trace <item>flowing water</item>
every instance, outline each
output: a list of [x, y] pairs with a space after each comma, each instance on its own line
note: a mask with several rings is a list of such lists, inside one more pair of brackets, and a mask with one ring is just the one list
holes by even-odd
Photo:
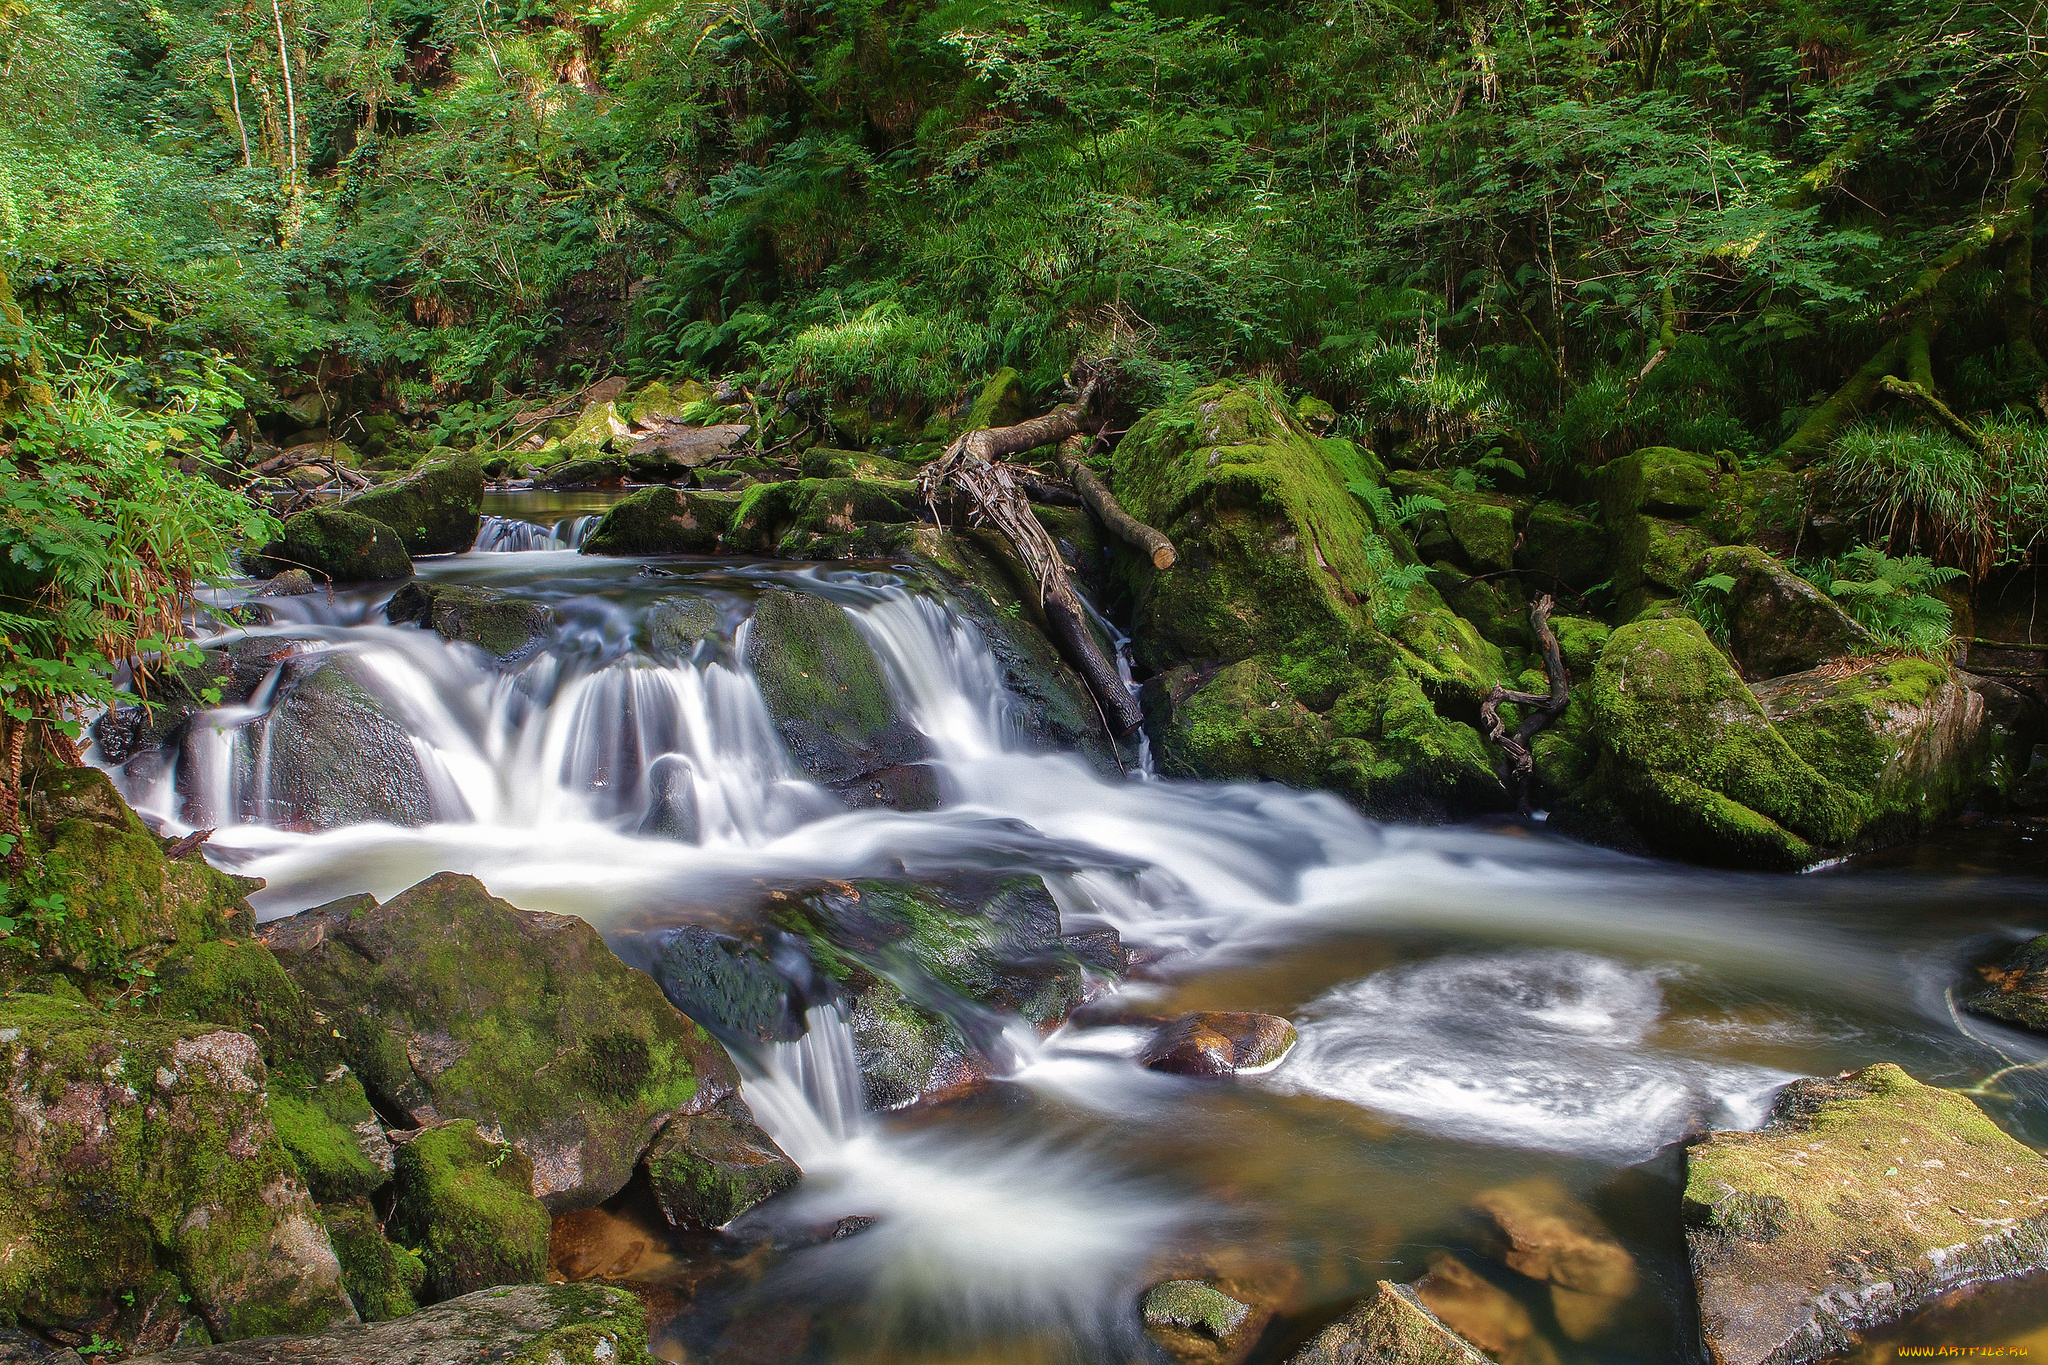
[[[1951, 989], [1997, 943], [2048, 929], [2048, 881], [2027, 831], [1997, 828], [1800, 877], [1746, 876], [1630, 859], [1544, 835], [1541, 823], [1422, 829], [1369, 822], [1327, 794], [1105, 774], [1079, 756], [1031, 750], [979, 631], [890, 567], [762, 563], [584, 558], [569, 548], [595, 501], [498, 500], [475, 553], [421, 562], [422, 575], [509, 590], [551, 605], [558, 625], [547, 647], [508, 667], [417, 628], [388, 626], [374, 590], [266, 600], [276, 618], [247, 632], [347, 654], [406, 731], [424, 777], [430, 821], [307, 830], [284, 821], [268, 739], [276, 673], [243, 704], [204, 715], [172, 766], [132, 763], [119, 776], [131, 800], [173, 829], [212, 825], [211, 859], [269, 882], [254, 900], [265, 919], [361, 890], [386, 897], [443, 868], [473, 874], [516, 905], [585, 915], [632, 961], [662, 928], [744, 916], [764, 883], [1017, 869], [1043, 874], [1069, 933], [1114, 926], [1140, 960], [1132, 981], [1044, 1039], [1013, 1020], [988, 1060], [996, 1082], [888, 1114], [864, 1106], [846, 1021], [829, 1001], [812, 1008], [804, 1037], [740, 1057], [754, 1113], [805, 1171], [803, 1184], [715, 1236], [667, 1233], [630, 1199], [581, 1220], [609, 1274], [649, 1295], [664, 1355], [690, 1361], [1122, 1362], [1147, 1358], [1135, 1303], [1144, 1286], [1176, 1275], [1217, 1274], [1279, 1309], [1252, 1359], [1272, 1363], [1380, 1279], [1407, 1279], [1472, 1242], [1458, 1211], [1480, 1189], [1541, 1174], [1580, 1194], [1633, 1253], [1642, 1274], [1625, 1330], [1579, 1345], [1542, 1317], [1524, 1360], [1683, 1362], [1699, 1357], [1677, 1217], [1680, 1139], [1705, 1127], [1755, 1126], [1787, 1080], [1892, 1059], [1927, 1081], [1965, 1088], [2022, 1140], [2048, 1147], [2048, 1046], [1952, 1009]], [[847, 809], [784, 750], [742, 656], [753, 598], [770, 585], [819, 594], [849, 611], [935, 757], [944, 799], [927, 813]], [[1118, 1020], [1191, 1009], [1256, 1009], [1294, 1019], [1302, 1042], [1268, 1074], [1204, 1083], [1142, 1070], [1133, 1059], [1146, 1034]], [[708, 599], [724, 629], [684, 659], [649, 652], [646, 613], [677, 595]], [[1964, 1319], [2048, 1348], [2048, 1290], [2035, 1283]]]

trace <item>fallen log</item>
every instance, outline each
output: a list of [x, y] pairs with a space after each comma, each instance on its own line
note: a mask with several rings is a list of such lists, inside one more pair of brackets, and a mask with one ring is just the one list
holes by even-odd
[[965, 496], [977, 517], [1000, 532], [1039, 585], [1041, 603], [1054, 643], [1091, 690], [1111, 734], [1119, 737], [1135, 729], [1143, 719], [1135, 700], [1088, 624], [1088, 616], [1053, 540], [1039, 522], [1006, 459], [1063, 440], [1079, 432], [1103, 383], [1099, 375], [1084, 382], [1076, 402], [1009, 427], [979, 429], [961, 436], [920, 472], [920, 491], [938, 521], [938, 497], [947, 486]]
[[1105, 526], [1122, 540], [1145, 553], [1159, 570], [1171, 569], [1178, 555], [1169, 538], [1156, 529], [1130, 516], [1093, 471], [1082, 461], [1090, 440], [1077, 435], [1063, 440], [1058, 450], [1058, 462], [1088, 507]]
[[[1479, 708], [1487, 736], [1501, 747], [1510, 760], [1510, 783], [1516, 795], [1517, 814], [1530, 814], [1528, 788], [1533, 772], [1532, 739], [1564, 710], [1569, 701], [1569, 684], [1559, 645], [1548, 621], [1554, 600], [1547, 594], [1539, 596], [1531, 605], [1530, 620], [1541, 649], [1550, 686], [1548, 695], [1528, 694], [1496, 685]], [[1499, 716], [1499, 707], [1505, 702], [1534, 708], [1512, 735], [1508, 734]]]

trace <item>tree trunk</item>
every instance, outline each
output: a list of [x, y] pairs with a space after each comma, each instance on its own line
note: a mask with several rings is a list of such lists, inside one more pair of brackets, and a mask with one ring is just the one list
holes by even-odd
[[1058, 449], [1058, 462], [1062, 471], [1067, 474], [1083, 502], [1107, 528], [1127, 543], [1145, 553], [1157, 570], [1172, 568], [1178, 554], [1169, 539], [1156, 529], [1130, 516], [1096, 474], [1081, 461], [1088, 441], [1078, 434], [1062, 441]]

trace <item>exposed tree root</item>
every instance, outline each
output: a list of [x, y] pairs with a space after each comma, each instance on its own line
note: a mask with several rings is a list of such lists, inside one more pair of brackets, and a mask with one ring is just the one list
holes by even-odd
[[[1518, 814], [1530, 813], [1529, 786], [1533, 771], [1532, 739], [1561, 714], [1569, 702], [1569, 685], [1558, 642], [1548, 620], [1554, 601], [1548, 594], [1537, 597], [1530, 610], [1531, 624], [1543, 653], [1550, 689], [1548, 696], [1518, 692], [1496, 685], [1479, 708], [1486, 735], [1501, 747], [1510, 760], [1509, 782], [1515, 793]], [[1499, 707], [1505, 702], [1534, 708], [1512, 735], [1508, 733], [1499, 716]]]

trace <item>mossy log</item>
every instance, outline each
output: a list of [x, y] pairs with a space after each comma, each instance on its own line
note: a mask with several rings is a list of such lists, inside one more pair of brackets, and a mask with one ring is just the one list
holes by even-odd
[[1117, 736], [1131, 732], [1143, 720], [1138, 705], [1089, 626], [1087, 614], [1053, 540], [1032, 512], [1026, 495], [1004, 462], [1008, 458], [1077, 435], [1103, 383], [1099, 377], [1086, 380], [1076, 402], [1012, 426], [972, 430], [958, 439], [920, 474], [920, 492], [936, 513], [940, 491], [949, 485], [968, 497], [977, 515], [1002, 534], [1039, 584], [1042, 606], [1056, 645], [1084, 679], [1102, 711], [1106, 726]]
[[1122, 507], [1099, 477], [1081, 461], [1088, 441], [1077, 435], [1063, 440], [1058, 449], [1058, 462], [1091, 512], [1113, 533], [1148, 556], [1157, 570], [1167, 570], [1176, 562], [1177, 553], [1170, 539], [1156, 529], [1134, 518]]

